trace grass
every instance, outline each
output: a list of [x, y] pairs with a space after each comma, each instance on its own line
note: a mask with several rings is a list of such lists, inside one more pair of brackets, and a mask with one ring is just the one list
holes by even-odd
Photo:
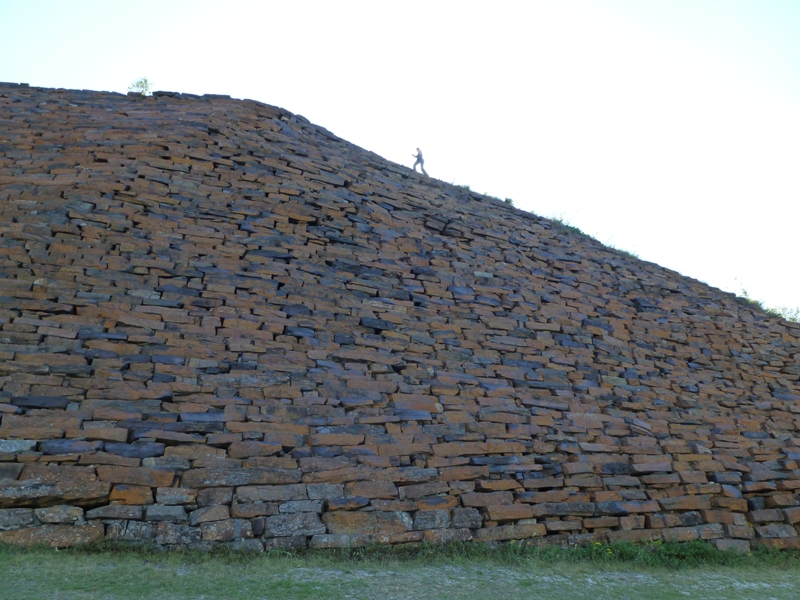
[[614, 250], [618, 253], [634, 259], [641, 260], [639, 256], [636, 253], [625, 250], [621, 248], [617, 247], [612, 244], [606, 244], [607, 247]]
[[800, 323], [800, 307], [796, 308], [782, 307], [771, 309], [776, 312], [785, 320]]
[[[580, 229], [567, 221], [562, 217], [550, 217], [554, 230], [564, 232], [569, 232], [592, 238]], [[641, 260], [637, 254], [617, 247], [611, 244], [603, 244], [603, 245], [619, 254], [638, 260]]]
[[764, 312], [770, 316], [776, 318], [783, 318], [783, 316], [777, 311], [773, 309], [769, 308], [765, 305], [759, 300], [753, 299], [746, 295], [746, 291], [744, 297], [737, 297], [737, 300], [742, 304], [761, 311]]
[[599, 544], [578, 548], [535, 547], [517, 543], [494, 546], [463, 544], [357, 548], [329, 551], [282, 552], [254, 555], [226, 551], [204, 552], [192, 551], [162, 552], [150, 548], [103, 545], [68, 550], [0, 548], [0, 596], [5, 600], [45, 598], [77, 599], [90, 598], [267, 598], [328, 599], [351, 598], [420, 598], [541, 597], [558, 599], [573, 598], [636, 598], [640, 600], [687, 597], [702, 598], [795, 598], [800, 581], [800, 552], [759, 550], [748, 555], [720, 552], [703, 541], [683, 544]]
[[776, 307], [767, 307], [762, 301], [751, 298], [746, 290], [743, 289], [740, 296], [737, 296], [737, 301], [741, 304], [749, 306], [753, 308], [764, 312], [771, 317], [781, 319], [788, 321], [800, 323], [800, 308]]
[[586, 235], [582, 230], [560, 217], [550, 217], [550, 220], [556, 230], [574, 233], [582, 235]]

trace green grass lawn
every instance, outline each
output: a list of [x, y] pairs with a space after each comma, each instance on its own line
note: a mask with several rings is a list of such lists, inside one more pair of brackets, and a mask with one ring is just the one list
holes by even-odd
[[722, 553], [701, 542], [679, 545], [614, 545], [564, 550], [472, 545], [406, 548], [374, 548], [339, 551], [247, 555], [224, 552], [165, 552], [109, 546], [63, 551], [0, 547], [0, 596], [3, 600], [129, 598], [166, 600], [189, 598], [350, 599], [399, 599], [550, 598], [554, 599], [581, 598], [596, 600], [631, 598], [637, 600], [680, 598], [795, 599], [800, 597], [800, 554], [796, 552], [758, 552], [748, 555]]

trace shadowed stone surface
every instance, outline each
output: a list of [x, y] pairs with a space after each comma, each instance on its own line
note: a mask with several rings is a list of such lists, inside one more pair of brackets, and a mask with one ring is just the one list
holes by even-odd
[[169, 545], [239, 544], [249, 549], [538, 538], [554, 543], [711, 539], [721, 548], [797, 547], [800, 509], [800, 325], [776, 319], [724, 292], [609, 248], [542, 218], [386, 161], [283, 109], [248, 100], [161, 93], [151, 97], [0, 85], [0, 487], [0, 542], [70, 545], [104, 537]]

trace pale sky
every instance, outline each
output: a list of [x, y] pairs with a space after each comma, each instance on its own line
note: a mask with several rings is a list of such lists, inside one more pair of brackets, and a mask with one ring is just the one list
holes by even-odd
[[126, 92], [128, 84], [145, 75], [157, 90], [225, 94], [281, 106], [391, 160], [411, 166], [416, 146], [423, 150], [429, 175], [501, 198], [512, 198], [517, 207], [548, 217], [560, 217], [602, 241], [725, 290], [746, 293], [772, 307], [800, 308], [800, 176], [800, 0], [584, 0], [355, 2], [351, 1], [186, 1], [0, 0], [0, 80], [41, 86]]

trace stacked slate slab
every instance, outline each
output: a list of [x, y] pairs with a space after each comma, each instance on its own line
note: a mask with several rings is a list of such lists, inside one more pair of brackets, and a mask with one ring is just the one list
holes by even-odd
[[570, 544], [624, 540], [710, 540], [720, 548], [800, 547], [800, 325], [782, 321], [730, 295], [493, 199], [419, 174], [348, 143], [296, 114], [254, 101], [164, 93], [150, 97], [0, 84], [0, 543], [66, 546], [106, 539], [161, 545], [203, 547], [224, 544], [252, 550], [475, 540]]

